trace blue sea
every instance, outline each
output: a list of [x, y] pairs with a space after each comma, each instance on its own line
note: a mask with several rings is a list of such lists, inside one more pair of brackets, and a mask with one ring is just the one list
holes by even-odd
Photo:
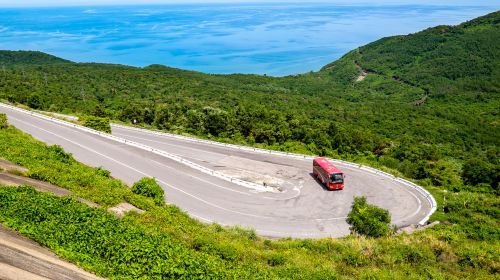
[[391, 5], [367, 5], [301, 4], [196, 4], [149, 6], [115, 6], [52, 8], [0, 8], [0, 49], [15, 50], [38, 50], [77, 62], [100, 62], [142, 66], [158, 64], [210, 73], [252, 73], [279, 76], [317, 70], [351, 50], [357, 47], [386, 36], [413, 33], [429, 27], [445, 24], [457, 24], [499, 9], [499, 4], [475, 6]]

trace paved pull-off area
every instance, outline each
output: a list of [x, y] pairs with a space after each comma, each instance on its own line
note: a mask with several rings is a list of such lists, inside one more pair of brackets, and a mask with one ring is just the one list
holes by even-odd
[[369, 202], [389, 210], [394, 224], [401, 226], [418, 223], [431, 212], [432, 206], [423, 194], [394, 179], [367, 171], [351, 165], [337, 164], [347, 175], [344, 191], [327, 191], [311, 176], [312, 160], [262, 153], [203, 143], [117, 126], [113, 126], [113, 135], [173, 154], [177, 155], [187, 160], [227, 175], [260, 184], [264, 183], [282, 190], [281, 192], [259, 192], [201, 172], [186, 165], [151, 152], [114, 141], [71, 127], [59, 124], [8, 108], [0, 106], [0, 112], [8, 114], [9, 123], [20, 129], [49, 144], [58, 144], [80, 161], [92, 166], [101, 166], [109, 170], [113, 176], [131, 184], [143, 177], [155, 177], [164, 188], [168, 202], [175, 204], [195, 218], [207, 222], [215, 222], [225, 225], [239, 225], [255, 229], [259, 234], [275, 237], [298, 237], [302, 238], [339, 237], [349, 233], [349, 227], [345, 220], [350, 208], [354, 196], [366, 196]]

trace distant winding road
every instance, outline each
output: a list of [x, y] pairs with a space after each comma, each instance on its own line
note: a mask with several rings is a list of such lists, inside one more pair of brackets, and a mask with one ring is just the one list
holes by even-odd
[[375, 174], [355, 167], [339, 164], [347, 176], [345, 189], [341, 191], [327, 191], [310, 175], [312, 164], [310, 160], [240, 150], [234, 148], [195, 142], [113, 125], [113, 135], [171, 153], [211, 169], [239, 178], [280, 187], [282, 192], [259, 192], [201, 172], [182, 164], [156, 154], [79, 130], [0, 106], [0, 112], [6, 113], [11, 124], [38, 139], [49, 144], [58, 144], [80, 161], [92, 166], [101, 166], [109, 170], [113, 176], [131, 184], [144, 176], [155, 177], [165, 190], [168, 202], [176, 205], [187, 212], [193, 217], [205, 222], [214, 222], [224, 225], [238, 225], [255, 229], [260, 234], [272, 237], [297, 237], [301, 238], [340, 237], [349, 233], [349, 227], [345, 220], [350, 208], [354, 196], [366, 196], [369, 202], [389, 210], [394, 224], [401, 226], [417, 223], [429, 214], [432, 208], [428, 200], [419, 192], [393, 179]]

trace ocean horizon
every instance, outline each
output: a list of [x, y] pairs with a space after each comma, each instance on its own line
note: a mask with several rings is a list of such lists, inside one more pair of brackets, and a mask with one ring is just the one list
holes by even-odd
[[287, 4], [256, 4], [183, 4], [132, 6], [107, 6], [52, 8], [0, 8], [0, 50], [37, 50], [77, 62], [113, 63], [141, 67], [153, 64], [160, 64], [183, 69], [218, 74], [242, 73], [281, 76], [319, 70], [323, 66], [339, 58], [349, 51], [383, 37], [413, 33], [437, 25], [454, 25], [497, 10], [500, 5], [439, 6], [429, 5], [337, 5], [321, 3]]

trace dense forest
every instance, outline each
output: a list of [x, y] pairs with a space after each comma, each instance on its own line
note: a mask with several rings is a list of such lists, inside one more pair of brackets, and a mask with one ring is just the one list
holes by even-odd
[[89, 63], [75, 63], [39, 52], [0, 51], [0, 99], [41, 110], [104, 117], [131, 124], [210, 139], [287, 151], [323, 155], [366, 163], [415, 180], [426, 186], [435, 186], [457, 192], [461, 190], [498, 194], [500, 175], [500, 11], [456, 26], [440, 26], [409, 35], [384, 38], [354, 50], [319, 71], [279, 78], [255, 75], [213, 75], [156, 65], [140, 68], [117, 65]]
[[[6, 123], [6, 118], [0, 119], [0, 157], [24, 166], [30, 178], [46, 181], [72, 191], [77, 196], [98, 204], [104, 208], [91, 208], [70, 197], [58, 197], [29, 188], [0, 188], [0, 222], [54, 251], [59, 256], [101, 276], [117, 279], [159, 278], [192, 279], [496, 279], [500, 272], [500, 198], [499, 194], [500, 162], [500, 11], [456, 26], [439, 26], [415, 34], [385, 38], [354, 50], [317, 72], [278, 78], [255, 75], [212, 75], [155, 65], [139, 68], [117, 65], [72, 62], [39, 52], [0, 51], [0, 101], [21, 104], [39, 110], [77, 114], [86, 125], [100, 119], [90, 116], [107, 117], [114, 121], [204, 138], [287, 151], [331, 156], [368, 164], [411, 179], [426, 187], [435, 197], [439, 206], [431, 219], [442, 223], [412, 234], [390, 235], [377, 238], [350, 235], [344, 238], [270, 240], [259, 236], [253, 230], [198, 223], [174, 205], [163, 205], [148, 196], [140, 195], [145, 180], [130, 188], [101, 168], [91, 168], [80, 163], [58, 146], [48, 146]], [[104, 210], [124, 200], [146, 211], [142, 215], [130, 213], [120, 220]]]

